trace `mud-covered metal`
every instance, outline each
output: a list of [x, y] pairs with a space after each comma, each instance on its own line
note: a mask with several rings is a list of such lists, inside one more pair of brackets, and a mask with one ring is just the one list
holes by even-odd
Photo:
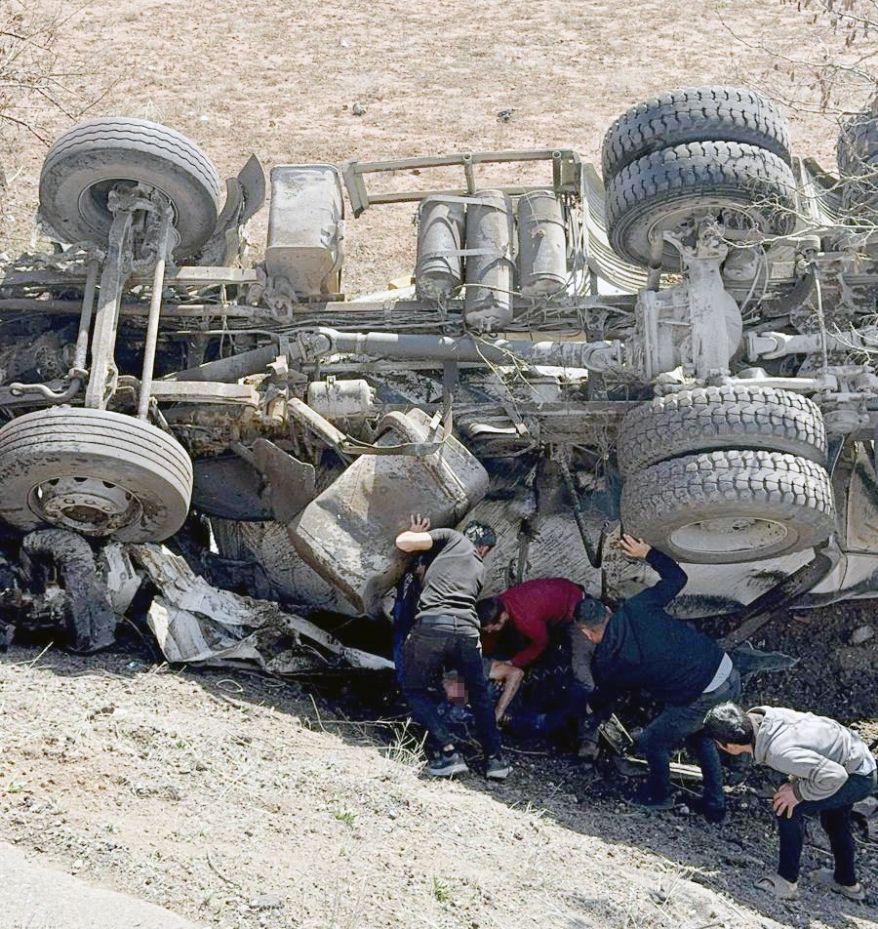
[[[589, 547], [609, 520], [608, 541], [623, 527], [694, 559], [681, 608], [696, 616], [749, 603], [814, 559], [813, 545], [825, 545], [833, 566], [808, 597], [872, 594], [878, 575], [878, 499], [867, 461], [878, 420], [875, 313], [878, 297], [878, 235], [845, 207], [815, 163], [791, 159], [802, 214], [765, 225], [792, 193], [768, 204], [776, 156], [749, 139], [744, 159], [729, 140], [700, 140], [698, 169], [682, 174], [672, 132], [618, 171], [608, 201], [602, 178], [573, 151], [473, 152], [386, 161], [274, 167], [264, 261], [243, 268], [244, 224], [265, 199], [265, 176], [255, 160], [226, 182], [227, 202], [187, 265], [161, 267], [163, 219], [183, 234], [189, 227], [132, 150], [125, 155], [140, 186], [123, 177], [78, 178], [87, 190], [99, 190], [109, 236], [10, 262], [0, 277], [0, 405], [8, 421], [0, 433], [0, 514], [22, 530], [54, 525], [98, 536], [158, 539], [185, 520], [194, 466], [194, 511], [214, 521], [244, 527], [249, 577], [289, 600], [298, 586], [312, 604], [376, 612], [399, 567], [391, 542], [412, 511], [430, 511], [436, 526], [475, 516], [495, 526], [500, 541], [488, 567], [491, 590], [528, 577], [561, 575], [621, 597], [649, 578], [605, 547], [603, 563]], [[412, 204], [414, 266], [386, 292], [348, 301], [341, 291], [346, 236], [341, 179], [355, 217], [382, 204]], [[790, 452], [789, 420], [766, 425], [762, 389], [785, 396], [806, 395], [834, 444], [831, 457]], [[616, 451], [649, 443], [649, 424], [627, 412], [660, 397], [672, 450], [629, 467]], [[83, 404], [124, 424], [139, 416], [149, 436], [118, 427], [124, 465], [109, 439], [97, 450], [74, 434]], [[673, 253], [676, 277], [636, 266], [609, 246], [633, 222], [656, 257]], [[661, 189], [655, 203], [620, 176], [642, 177], [647, 168]], [[213, 190], [214, 168], [194, 149], [195, 173]], [[52, 435], [28, 426], [52, 406]], [[28, 444], [5, 451], [7, 440], [23, 431]], [[701, 416], [685, 414], [686, 403], [706, 404]], [[724, 396], [748, 396], [731, 410]], [[733, 186], [731, 202], [713, 179]]]

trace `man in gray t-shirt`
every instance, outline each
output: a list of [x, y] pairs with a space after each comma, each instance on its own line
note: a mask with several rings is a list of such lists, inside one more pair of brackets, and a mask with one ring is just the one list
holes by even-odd
[[484, 573], [483, 558], [497, 542], [491, 527], [475, 522], [468, 524], [463, 533], [450, 529], [430, 530], [430, 520], [412, 515], [411, 527], [396, 538], [396, 547], [407, 553], [425, 552], [432, 556], [425, 573], [414, 626], [403, 647], [402, 687], [413, 718], [428, 730], [437, 754], [427, 769], [433, 776], [450, 776], [468, 771], [466, 763], [458, 753], [430, 691], [446, 668], [456, 670], [463, 677], [482, 746], [486, 756], [486, 776], [503, 780], [511, 770], [501, 754], [501, 745], [488, 684], [483, 667], [480, 642], [480, 625], [475, 606], [482, 588]]

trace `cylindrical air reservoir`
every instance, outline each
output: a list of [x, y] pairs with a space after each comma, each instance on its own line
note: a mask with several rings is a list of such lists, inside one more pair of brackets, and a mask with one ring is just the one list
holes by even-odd
[[522, 293], [529, 296], [543, 296], [565, 290], [568, 278], [567, 267], [567, 247], [562, 206], [556, 195], [550, 190], [535, 190], [522, 195], [518, 202], [518, 254], [519, 288]]
[[311, 382], [308, 386], [307, 395], [307, 405], [328, 420], [334, 420], [366, 417], [374, 412], [374, 391], [366, 381], [361, 379], [339, 380], [328, 378], [327, 380]]
[[461, 252], [463, 246], [465, 223], [465, 204], [458, 202], [449, 202], [437, 196], [424, 198], [418, 209], [418, 232], [415, 277], [417, 295], [420, 299], [436, 301], [450, 297], [463, 281], [463, 266]]
[[514, 257], [513, 250], [514, 219], [510, 198], [500, 190], [482, 190], [471, 196], [479, 202], [470, 202], [467, 209], [466, 232], [466, 288], [464, 314], [467, 328], [484, 331], [498, 331], [513, 318]]

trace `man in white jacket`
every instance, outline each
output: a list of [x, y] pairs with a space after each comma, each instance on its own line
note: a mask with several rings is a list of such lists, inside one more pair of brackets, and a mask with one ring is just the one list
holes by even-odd
[[835, 864], [834, 870], [822, 869], [811, 874], [817, 882], [853, 900], [865, 900], [865, 891], [855, 875], [855, 844], [851, 833], [850, 814], [853, 805], [876, 790], [876, 761], [865, 743], [858, 735], [832, 719], [783, 708], [759, 707], [746, 711], [734, 703], [723, 703], [710, 710], [705, 718], [705, 731], [725, 751], [734, 755], [750, 753], [756, 763], [766, 765], [790, 777], [775, 793], [772, 803], [779, 827], [780, 847], [778, 874], [761, 877], [756, 886], [783, 899], [796, 897], [804, 835], [804, 816], [817, 814], [829, 837]]

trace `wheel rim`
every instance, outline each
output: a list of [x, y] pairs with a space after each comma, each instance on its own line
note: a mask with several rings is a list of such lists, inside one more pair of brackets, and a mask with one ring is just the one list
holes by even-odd
[[42, 482], [33, 489], [30, 496], [31, 509], [48, 523], [69, 528], [90, 536], [106, 536], [139, 520], [143, 511], [140, 501], [126, 489], [112, 482], [92, 477], [62, 477]]
[[88, 225], [97, 232], [105, 235], [113, 219], [113, 215], [109, 208], [108, 203], [109, 194], [113, 189], [117, 188], [130, 190], [139, 185], [151, 188], [160, 193], [170, 205], [173, 213], [173, 225], [176, 226], [177, 218], [177, 211], [175, 203], [169, 195], [157, 185], [151, 182], [125, 178], [108, 178], [94, 183], [87, 187], [81, 192], [79, 202], [79, 211], [81, 216]]
[[718, 555], [742, 552], [751, 552], [755, 558], [764, 552], [785, 547], [792, 533], [788, 526], [780, 522], [763, 517], [747, 516], [728, 516], [693, 521], [677, 528], [668, 536], [672, 544], [677, 549], [708, 555]]

